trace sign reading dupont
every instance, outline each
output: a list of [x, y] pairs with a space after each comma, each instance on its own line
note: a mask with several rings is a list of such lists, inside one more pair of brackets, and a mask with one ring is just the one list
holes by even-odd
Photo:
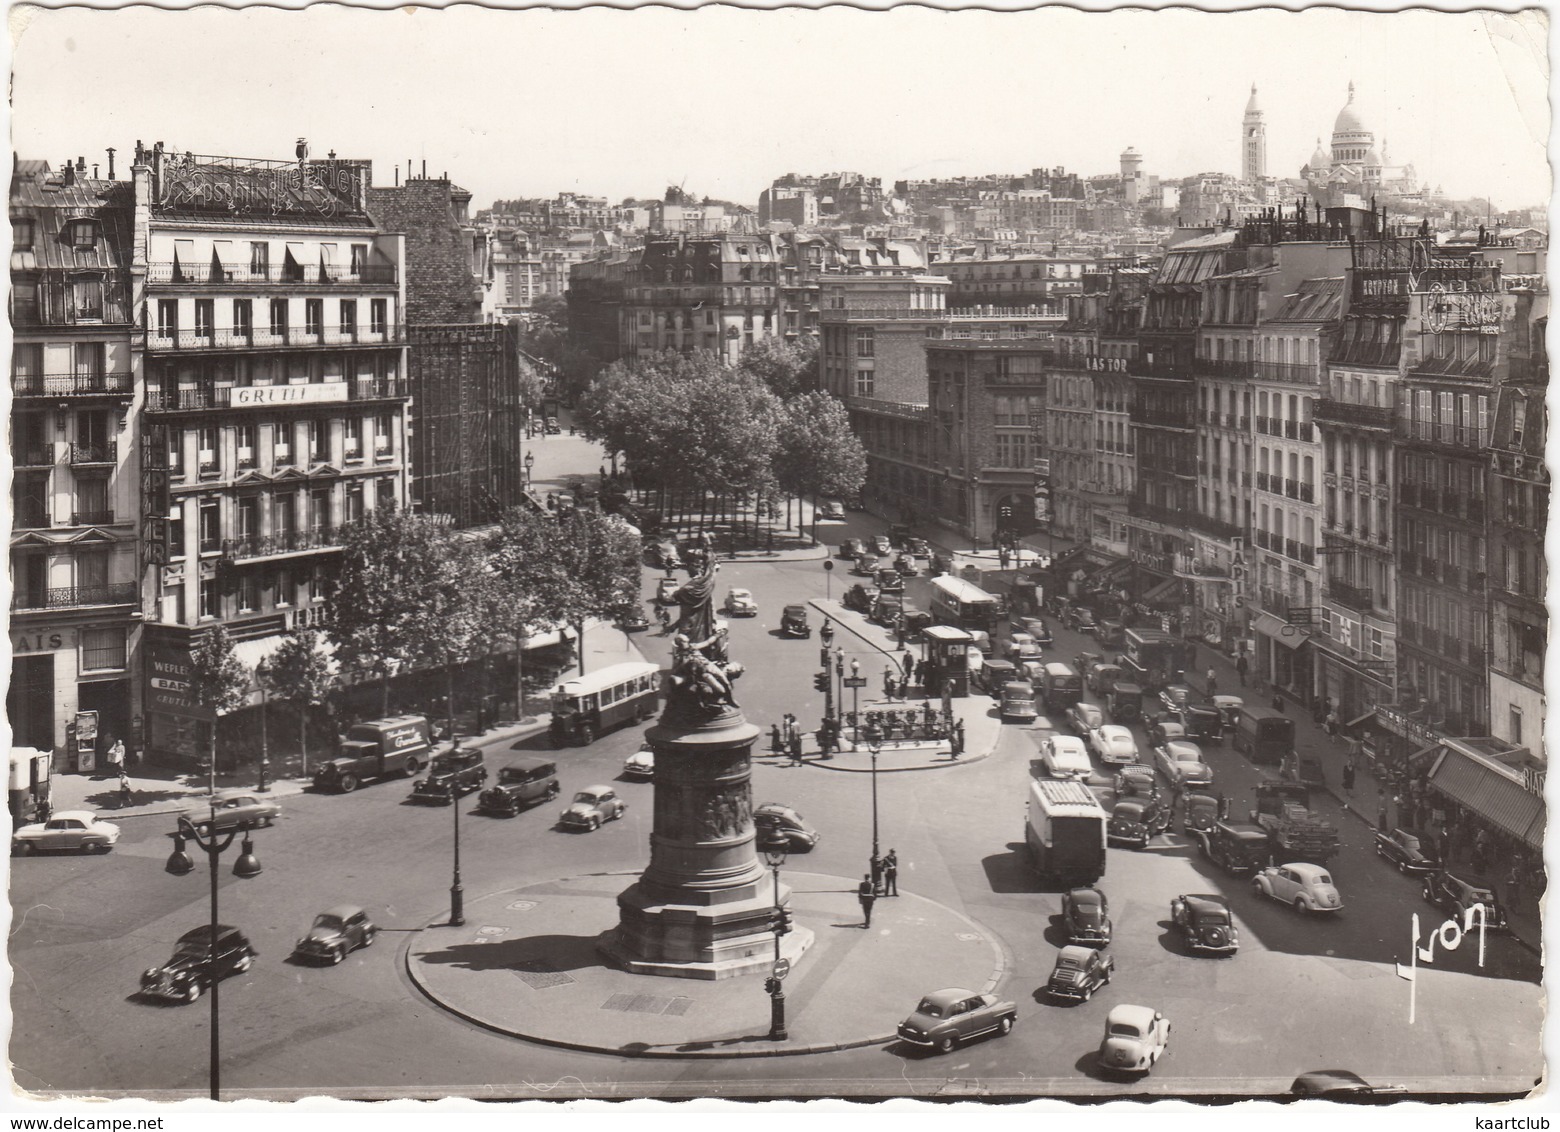
[[348, 399], [348, 383], [344, 381], [326, 381], [328, 382], [287, 385], [232, 387], [232, 402], [233, 407], [258, 407], [344, 401]]

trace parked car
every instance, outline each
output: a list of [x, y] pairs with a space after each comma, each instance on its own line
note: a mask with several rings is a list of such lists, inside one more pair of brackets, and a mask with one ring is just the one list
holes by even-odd
[[1218, 694], [1211, 698], [1212, 706], [1220, 713], [1225, 731], [1233, 731], [1239, 718], [1241, 710], [1244, 706], [1244, 701], [1241, 697], [1232, 695]]
[[187, 818], [202, 834], [212, 831], [222, 832], [231, 829], [247, 829], [271, 825], [280, 813], [280, 806], [275, 801], [246, 795], [218, 795], [214, 805], [200, 804], [184, 809], [180, 816]]
[[626, 809], [626, 804], [617, 794], [614, 788], [604, 785], [595, 785], [577, 792], [571, 803], [560, 815], [560, 824], [566, 828], [577, 828], [594, 831], [604, 822], [620, 818]]
[[1096, 705], [1080, 701], [1068, 706], [1064, 713], [1064, 719], [1068, 727], [1079, 737], [1086, 739], [1105, 723], [1105, 717], [1101, 708]]
[[1158, 784], [1152, 767], [1142, 763], [1132, 763], [1121, 767], [1114, 777], [1113, 784], [1115, 792], [1118, 796], [1138, 796], [1145, 797], [1158, 795]]
[[1178, 895], [1171, 903], [1171, 919], [1189, 949], [1196, 953], [1232, 955], [1238, 950], [1239, 936], [1227, 898], [1214, 894]]
[[1100, 645], [1108, 647], [1120, 647], [1124, 641], [1124, 626], [1119, 619], [1102, 619], [1099, 623], [1095, 635]]
[[625, 760], [622, 772], [624, 778], [639, 781], [651, 781], [654, 776], [654, 750], [646, 741], [643, 746]]
[[629, 632], [647, 630], [649, 623], [648, 619], [640, 606], [631, 604], [620, 607], [618, 618], [618, 625], [624, 632]]
[[1083, 741], [1077, 737], [1052, 734], [1041, 739], [1039, 744], [1040, 760], [1045, 773], [1054, 778], [1067, 778], [1086, 779], [1093, 769]]
[[842, 559], [852, 561], [868, 553], [866, 543], [860, 538], [848, 538], [842, 542], [836, 557]]
[[351, 905], [339, 905], [317, 915], [308, 931], [295, 944], [294, 954], [303, 958], [322, 959], [332, 964], [340, 964], [352, 950], [371, 946], [378, 931], [361, 908]]
[[760, 845], [777, 834], [785, 837], [792, 851], [809, 851], [816, 846], [822, 835], [814, 828], [793, 808], [784, 804], [770, 803], [759, 806], [754, 810], [753, 817], [758, 836], [757, 840]]
[[656, 604], [663, 605], [675, 604], [674, 595], [681, 585], [678, 579], [671, 577], [663, 577], [657, 580], [657, 586], [654, 600]]
[[1112, 922], [1108, 914], [1108, 900], [1103, 892], [1094, 887], [1082, 887], [1069, 890], [1063, 895], [1062, 914], [1069, 944], [1103, 947], [1110, 943], [1113, 930]]
[[1161, 746], [1170, 741], [1186, 738], [1186, 732], [1178, 717], [1161, 713], [1148, 717], [1145, 727], [1145, 731], [1151, 746]]
[[1314, 863], [1299, 862], [1268, 867], [1258, 872], [1252, 880], [1255, 893], [1292, 906], [1302, 914], [1319, 913], [1336, 913], [1342, 909], [1341, 898], [1327, 869]]
[[1281, 760], [1280, 776], [1287, 780], [1302, 783], [1313, 789], [1324, 789], [1326, 783], [1325, 772], [1320, 758], [1313, 754], [1291, 751]]
[[55, 813], [45, 822], [28, 824], [14, 830], [11, 840], [12, 854], [25, 854], [43, 851], [73, 851], [85, 853], [107, 853], [121, 836], [118, 825], [99, 820], [92, 811], [65, 810]]
[[1087, 1002], [1096, 990], [1110, 983], [1114, 964], [1113, 957], [1106, 952], [1089, 947], [1068, 945], [1060, 950], [1045, 990], [1051, 997], [1068, 1001]]
[[549, 435], [561, 434], [561, 427], [559, 421], [556, 417], [546, 417], [544, 427], [544, 434]]
[[1063, 620], [1065, 625], [1079, 632], [1093, 634], [1098, 627], [1093, 611], [1084, 605], [1070, 604], [1066, 609]]
[[458, 796], [481, 788], [488, 776], [482, 750], [474, 748], [458, 748], [435, 756], [430, 764], [427, 776], [413, 784], [412, 801], [451, 805]]
[[845, 608], [857, 611], [865, 615], [870, 614], [876, 602], [878, 595], [878, 589], [874, 586], [858, 583], [851, 586], [846, 592], [842, 600]]
[[1082, 670], [1087, 688], [1096, 695], [1107, 696], [1112, 692], [1122, 675], [1122, 669], [1116, 663], [1099, 660], [1090, 664], [1086, 670]]
[[1219, 801], [1216, 796], [1200, 792], [1188, 791], [1182, 795], [1183, 810], [1182, 831], [1189, 834], [1197, 832], [1208, 833], [1212, 831], [1219, 820]]
[[1016, 1020], [1016, 1004], [989, 994], [979, 994], [959, 987], [934, 992], [923, 997], [913, 1013], [898, 1027], [898, 1038], [913, 1045], [936, 1049], [944, 1053], [951, 1052], [957, 1044], [988, 1033], [1008, 1034]]
[[1422, 836], [1418, 831], [1404, 828], [1395, 828], [1385, 832], [1377, 831], [1374, 835], [1376, 854], [1391, 863], [1401, 873], [1432, 873], [1437, 867], [1435, 860], [1426, 852]]
[[1104, 1035], [1098, 1055], [1098, 1065], [1102, 1070], [1120, 1073], [1147, 1073], [1166, 1052], [1171, 1023], [1159, 1012], [1148, 1007], [1122, 1004], [1112, 1008], [1107, 1016]]
[[553, 760], [544, 758], [523, 758], [500, 769], [496, 783], [481, 793], [478, 806], [480, 812], [504, 816], [514, 816], [528, 806], [551, 801], [559, 795], [560, 787], [556, 775], [556, 765]]
[[907, 537], [902, 544], [902, 549], [907, 553], [917, 558], [925, 559], [931, 556], [930, 544], [924, 539], [916, 537]]
[[811, 629], [807, 615], [807, 606], [800, 604], [789, 604], [784, 606], [779, 629], [781, 635], [787, 637], [811, 638]]
[[1113, 805], [1107, 824], [1107, 840], [1109, 844], [1118, 844], [1138, 849], [1146, 848], [1149, 840], [1165, 831], [1169, 824], [1169, 808], [1163, 805], [1155, 796], [1118, 799]]
[[893, 550], [892, 542], [887, 534], [880, 534], [869, 537], [868, 544], [870, 552], [880, 557], [890, 554]]
[[1357, 1074], [1347, 1069], [1310, 1070], [1297, 1076], [1290, 1088], [1291, 1094], [1298, 1097], [1325, 1097], [1339, 1099], [1354, 1096], [1366, 1097], [1380, 1095], [1402, 1094], [1407, 1091], [1404, 1085], [1373, 1085]]
[[1123, 765], [1136, 763], [1139, 757], [1135, 738], [1127, 727], [1117, 724], [1103, 724], [1090, 735], [1090, 743], [1092, 748], [1102, 762], [1107, 765]]
[[1172, 713], [1178, 713], [1184, 708], [1195, 702], [1195, 694], [1191, 688], [1184, 684], [1170, 684], [1161, 690], [1159, 698], [1166, 710]]
[[832, 498], [825, 498], [818, 501], [817, 518], [828, 521], [842, 521], [846, 518], [844, 505], [840, 500]]
[[1174, 792], [1190, 788], [1206, 788], [1212, 785], [1214, 778], [1213, 773], [1196, 744], [1185, 740], [1172, 740], [1154, 749], [1154, 755], [1158, 767]]
[[257, 953], [245, 935], [235, 927], [218, 924], [215, 931], [216, 945], [213, 956], [212, 925], [206, 924], [186, 932], [176, 941], [172, 955], [166, 964], [148, 969], [140, 976], [140, 989], [143, 994], [191, 1003], [219, 979], [249, 970]]
[[1422, 891], [1426, 900], [1464, 924], [1469, 911], [1476, 905], [1483, 905], [1486, 930], [1492, 931], [1510, 931], [1503, 907], [1495, 896], [1493, 882], [1483, 877], [1459, 868], [1442, 870], [1425, 876], [1422, 883]]
[[757, 616], [758, 612], [757, 603], [748, 589], [734, 587], [728, 589], [723, 605], [723, 612], [728, 616]]

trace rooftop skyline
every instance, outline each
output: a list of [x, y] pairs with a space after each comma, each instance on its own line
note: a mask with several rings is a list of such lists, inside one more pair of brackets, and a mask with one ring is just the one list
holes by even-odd
[[[1291, 178], [1329, 136], [1353, 81], [1356, 111], [1396, 164], [1413, 163], [1422, 182], [1458, 198], [1492, 197], [1496, 209], [1538, 205], [1549, 197], [1546, 23], [1542, 13], [1152, 12], [857, 10], [665, 10], [496, 11], [488, 9], [114, 10], [13, 10], [13, 142], [19, 155], [61, 163], [67, 155], [105, 166], [110, 145], [123, 178], [137, 139], [183, 152], [287, 159], [302, 136], [314, 153], [373, 159], [377, 185], [392, 184], [397, 166], [449, 177], [472, 192], [474, 210], [503, 199], [579, 191], [619, 199], [659, 196], [667, 185], [748, 204], [778, 175], [850, 170], [892, 181], [1063, 167], [1084, 175], [1116, 171], [1121, 150], [1135, 146], [1147, 172], [1168, 178], [1240, 170], [1240, 123], [1254, 81], [1267, 124], [1269, 174]], [[243, 56], [199, 45], [243, 43]]]

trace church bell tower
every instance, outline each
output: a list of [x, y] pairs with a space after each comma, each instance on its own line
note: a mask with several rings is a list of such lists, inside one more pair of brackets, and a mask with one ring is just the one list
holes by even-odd
[[1257, 182], [1266, 177], [1266, 161], [1267, 153], [1265, 127], [1263, 113], [1258, 104], [1256, 84], [1253, 84], [1244, 115], [1242, 133], [1242, 179], [1249, 182]]

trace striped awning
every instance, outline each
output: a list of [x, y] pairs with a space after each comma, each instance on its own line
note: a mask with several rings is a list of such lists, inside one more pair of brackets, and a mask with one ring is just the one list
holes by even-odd
[[1461, 805], [1492, 826], [1542, 851], [1544, 836], [1544, 805], [1542, 797], [1529, 791], [1518, 781], [1487, 764], [1474, 759], [1451, 747], [1445, 747], [1429, 778], [1431, 787]]
[[1293, 650], [1298, 649], [1308, 642], [1310, 638], [1308, 631], [1293, 625], [1273, 614], [1261, 610], [1253, 623], [1253, 628], [1259, 633], [1272, 639], [1287, 648]]

